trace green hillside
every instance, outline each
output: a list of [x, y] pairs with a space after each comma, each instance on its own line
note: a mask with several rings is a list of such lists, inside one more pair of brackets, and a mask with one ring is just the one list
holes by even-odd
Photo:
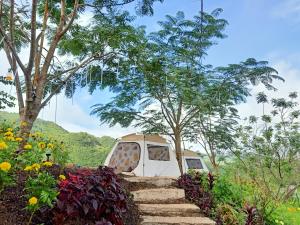
[[[69, 152], [70, 162], [83, 166], [87, 166], [94, 167], [99, 165], [103, 163], [107, 155], [112, 148], [115, 142], [114, 138], [107, 136], [100, 137], [100, 138], [84, 132], [76, 133], [69, 132], [60, 126], [52, 122], [39, 119], [35, 122], [33, 130], [41, 132], [47, 136], [47, 137], [52, 138], [58, 141], [62, 141], [65, 143], [66, 149]], [[18, 124], [18, 114], [14, 113], [9, 113], [0, 111], [0, 122], [6, 121], [12, 123]]]

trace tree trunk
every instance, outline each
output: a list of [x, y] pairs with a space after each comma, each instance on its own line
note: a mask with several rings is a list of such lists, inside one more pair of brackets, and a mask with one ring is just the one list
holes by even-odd
[[25, 144], [26, 144], [28, 139], [34, 123], [38, 116], [40, 109], [40, 105], [38, 102], [34, 101], [27, 101], [26, 104], [25, 108], [24, 108], [19, 112], [20, 120], [20, 129], [19, 136], [23, 139], [19, 146], [19, 148], [17, 151], [18, 154], [23, 152], [24, 148], [23, 148]]
[[175, 132], [175, 138], [174, 142], [175, 146], [176, 157], [180, 171], [181, 175], [183, 174], [182, 157], [181, 140], [181, 136], [180, 132]]

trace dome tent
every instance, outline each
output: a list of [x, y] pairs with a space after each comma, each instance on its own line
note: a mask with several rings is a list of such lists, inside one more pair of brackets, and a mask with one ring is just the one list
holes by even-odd
[[[146, 176], [150, 177], [157, 176], [172, 176], [176, 177], [180, 176], [180, 172], [176, 157], [175, 151], [171, 147], [171, 146], [166, 139], [158, 135], [130, 134], [120, 138], [115, 145], [107, 157], [105, 161], [104, 165], [114, 168], [116, 173], [129, 172], [137, 176]], [[208, 170], [201, 156], [194, 152], [190, 151], [183, 151], [183, 168], [185, 173], [189, 169], [194, 169], [208, 171]]]

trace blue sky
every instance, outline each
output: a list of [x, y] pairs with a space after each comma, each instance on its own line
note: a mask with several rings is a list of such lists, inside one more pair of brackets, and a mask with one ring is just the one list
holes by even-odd
[[[286, 0], [282, 1], [276, 0], [204, 0], [204, 6], [205, 10], [210, 12], [214, 9], [221, 8], [225, 11], [219, 16], [226, 19], [229, 23], [225, 32], [228, 36], [227, 38], [219, 41], [218, 45], [214, 46], [209, 50], [206, 62], [216, 66], [226, 65], [232, 63], [237, 63], [250, 57], [253, 57], [259, 60], [266, 60], [281, 73], [279, 74], [286, 79], [286, 83], [277, 83], [279, 91], [272, 96], [285, 96], [291, 91], [300, 91], [300, 0]], [[62, 96], [58, 97], [58, 110], [57, 120], [60, 125], [71, 131], [85, 131], [99, 136], [107, 134], [116, 137], [137, 130], [132, 128], [122, 129], [119, 127], [109, 128], [105, 125], [99, 126], [98, 119], [89, 115], [91, 110], [90, 106], [97, 103], [106, 103], [112, 95], [106, 91], [97, 93], [93, 96], [89, 96], [85, 90], [81, 90], [74, 99], [73, 104]], [[163, 4], [156, 3], [154, 10], [155, 14], [151, 17], [136, 18], [135, 25], [146, 25], [148, 32], [155, 31], [159, 29], [156, 21], [163, 20], [166, 14], [174, 15], [178, 11], [183, 11], [187, 18], [191, 18], [200, 11], [200, 0], [165, 0]], [[239, 108], [243, 115], [255, 114], [259, 111], [257, 106], [255, 105], [254, 98], [249, 98], [247, 104], [242, 104]], [[54, 120], [55, 98], [48, 107], [42, 112], [40, 117], [49, 120]], [[0, 53], [0, 72], [5, 73], [8, 67], [3, 53]], [[262, 87], [258, 87], [253, 89], [254, 94], [262, 89]]]

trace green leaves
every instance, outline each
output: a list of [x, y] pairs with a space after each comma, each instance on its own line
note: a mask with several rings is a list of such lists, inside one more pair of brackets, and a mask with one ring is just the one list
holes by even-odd
[[[8, 107], [14, 107], [15, 105], [14, 100], [15, 102], [16, 98], [10, 94], [4, 91], [0, 91], [0, 109], [4, 109]], [[6, 78], [2, 76], [0, 76], [0, 84], [2, 83], [4, 85], [14, 85], [13, 82], [13, 81], [6, 80]], [[12, 86], [11, 88], [13, 88]]]

